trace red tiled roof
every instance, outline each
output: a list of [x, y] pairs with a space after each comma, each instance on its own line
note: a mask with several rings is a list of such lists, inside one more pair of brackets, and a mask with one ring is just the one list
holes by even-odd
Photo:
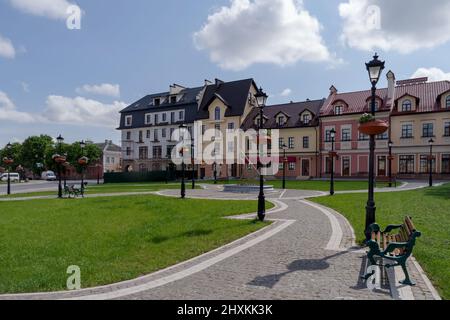
[[[429, 82], [417, 81], [425, 79], [411, 79], [413, 80], [398, 81], [395, 91], [395, 101], [402, 97], [402, 96], [409, 95], [419, 98], [419, 104], [416, 112], [425, 112], [436, 111], [440, 109], [437, 100], [438, 96], [450, 90], [450, 81]], [[347, 103], [348, 107], [344, 112], [344, 114], [355, 113], [361, 113], [368, 112], [368, 106], [367, 102], [371, 95], [371, 91], [369, 90], [344, 93], [338, 93], [334, 95], [330, 95], [321, 110], [321, 116], [333, 115], [334, 113], [333, 107], [335, 102], [341, 100]], [[391, 106], [386, 105], [388, 90], [387, 88], [382, 88], [376, 90], [376, 95], [384, 101], [380, 109], [381, 110], [389, 111]]]

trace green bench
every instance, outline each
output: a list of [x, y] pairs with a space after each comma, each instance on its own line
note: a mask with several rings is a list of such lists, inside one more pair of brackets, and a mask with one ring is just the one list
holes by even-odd
[[[413, 286], [416, 284], [411, 281], [406, 265], [407, 261], [411, 254], [416, 243], [416, 239], [421, 236], [421, 232], [417, 231], [412, 221], [412, 217], [405, 217], [403, 224], [397, 225], [390, 225], [382, 232], [378, 224], [372, 224], [370, 227], [372, 238], [367, 242], [369, 249], [367, 254], [370, 265], [377, 265], [375, 258], [377, 257], [385, 259], [393, 262], [383, 265], [387, 268], [401, 266], [405, 275], [405, 280], [399, 282], [402, 284]], [[373, 272], [363, 277], [366, 281], [375, 273]], [[392, 233], [395, 229], [398, 233]]]
[[71, 186], [65, 186], [64, 188], [64, 192], [66, 196], [67, 194], [70, 199], [73, 195], [74, 198], [79, 196], [83, 196], [83, 193], [80, 185], [79, 189], [78, 187], [74, 185], [69, 185]]

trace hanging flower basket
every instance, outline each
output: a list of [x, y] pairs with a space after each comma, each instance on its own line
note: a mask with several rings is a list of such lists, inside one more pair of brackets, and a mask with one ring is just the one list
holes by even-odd
[[333, 158], [337, 157], [337, 152], [331, 151], [330, 153], [329, 151], [329, 156]]
[[393, 156], [388, 156], [388, 160], [393, 160], [396, 158]]
[[11, 159], [6, 157], [4, 158], [3, 159], [4, 164], [9, 165], [11, 165], [14, 161]]
[[52, 157], [53, 161], [54, 161], [59, 164], [61, 164], [65, 162], [66, 162], [66, 157], [56, 154]]
[[385, 133], [388, 129], [388, 125], [385, 121], [379, 120], [371, 120], [371, 121], [360, 123], [359, 127], [359, 131], [364, 134], [369, 136], [374, 135], [379, 135]]
[[87, 165], [88, 161], [88, 158], [87, 157], [83, 157], [79, 159], [78, 162], [79, 165], [83, 166]]

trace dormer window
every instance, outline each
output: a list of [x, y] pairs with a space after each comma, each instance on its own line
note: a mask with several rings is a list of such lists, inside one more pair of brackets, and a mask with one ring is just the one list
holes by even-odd
[[311, 122], [311, 115], [308, 113], [304, 114], [303, 113], [302, 120], [303, 124], [307, 125], [308, 124]]
[[[254, 124], [257, 126], [259, 126], [260, 122], [260, 116], [257, 116], [254, 120]], [[264, 117], [262, 121], [264, 125], [265, 121], [266, 123], [265, 119], [266, 120]]]
[[170, 98], [170, 102], [171, 104], [175, 104], [177, 101], [177, 97], [175, 96], [171, 96]]
[[155, 106], [159, 106], [161, 103], [161, 99], [159, 98], [155, 98], [154, 100], [154, 104]]
[[220, 107], [216, 107], [215, 110], [215, 118], [213, 118], [217, 121], [220, 121], [221, 119], [221, 112]]
[[412, 111], [412, 104], [411, 100], [408, 99], [406, 100], [402, 103], [402, 107], [401, 111], [403, 112], [407, 112]]
[[[375, 111], [378, 111], [379, 109], [379, 102], [377, 101], [375, 101]], [[368, 103], [368, 109], [370, 112], [372, 108], [372, 104], [370, 100]]]
[[132, 116], [130, 115], [128, 116], [126, 116], [125, 119], [125, 126], [132, 126]]
[[286, 121], [286, 118], [283, 116], [278, 116], [277, 121], [278, 126], [281, 126], [285, 125]]
[[342, 105], [338, 105], [334, 107], [334, 109], [335, 115], [339, 115], [343, 114], [344, 108]]
[[450, 95], [448, 96], [447, 96], [445, 105], [446, 107], [446, 109], [450, 109]]

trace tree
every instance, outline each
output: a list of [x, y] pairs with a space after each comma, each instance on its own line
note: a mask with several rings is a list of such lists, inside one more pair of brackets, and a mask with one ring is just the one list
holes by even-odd
[[5, 157], [11, 158], [15, 161], [14, 162], [11, 167], [11, 169], [13, 169], [22, 163], [22, 145], [19, 143], [13, 143], [10, 150], [6, 150], [6, 146], [2, 149], [0, 151], [0, 159], [1, 163], [0, 166], [4, 166], [2, 159]]
[[45, 161], [46, 152], [53, 146], [53, 140], [51, 136], [45, 135], [38, 136], [32, 136], [28, 138], [23, 142], [22, 147], [22, 157], [23, 161], [22, 165], [30, 170], [35, 174], [40, 175], [44, 169], [40, 164], [44, 165]]

